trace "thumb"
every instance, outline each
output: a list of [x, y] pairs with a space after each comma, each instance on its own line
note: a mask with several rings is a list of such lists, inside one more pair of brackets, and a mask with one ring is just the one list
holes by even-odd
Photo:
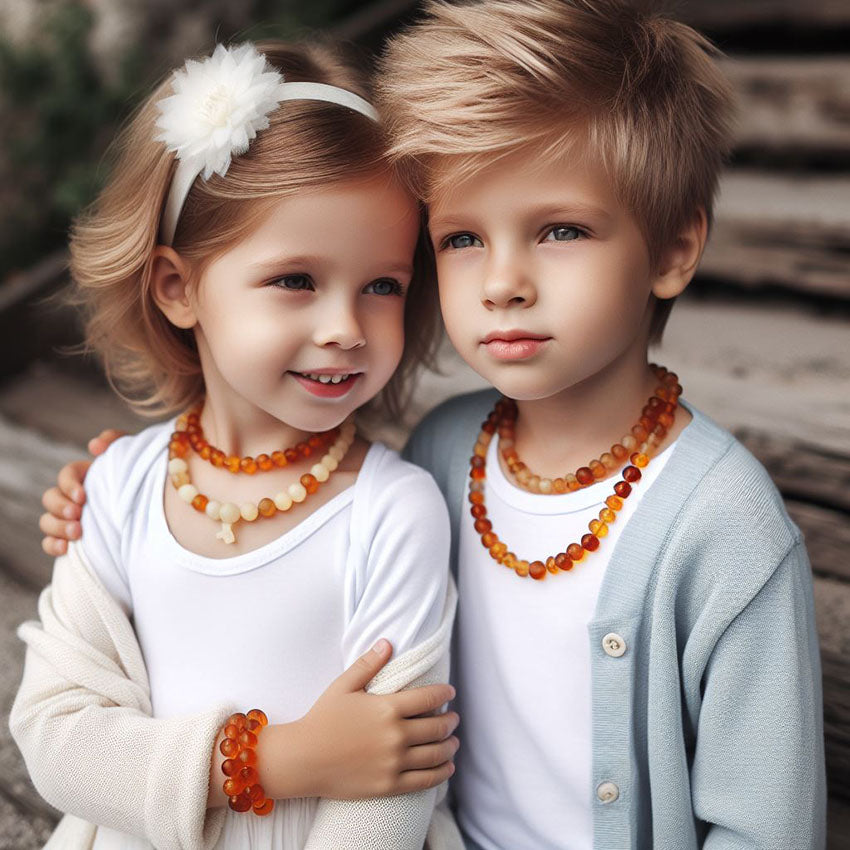
[[337, 678], [335, 684], [347, 692], [352, 692], [363, 689], [388, 661], [392, 654], [392, 646], [386, 639], [382, 638], [366, 653], [359, 658]]

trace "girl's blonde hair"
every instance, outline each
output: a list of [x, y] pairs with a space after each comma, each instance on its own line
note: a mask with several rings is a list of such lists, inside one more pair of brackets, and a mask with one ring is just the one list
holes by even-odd
[[[504, 155], [525, 147], [543, 163], [565, 156], [591, 157], [604, 165], [621, 200], [635, 216], [643, 232], [653, 264], [702, 207], [710, 221], [719, 172], [731, 149], [733, 105], [731, 89], [713, 59], [718, 51], [692, 28], [653, 12], [651, 3], [628, 0], [483, 0], [452, 3], [428, 1], [423, 19], [390, 41], [382, 63], [377, 101], [393, 141], [391, 155], [414, 192], [426, 202], [460, 179]], [[651, 337], [659, 339], [673, 301], [657, 301]]]
[[[155, 137], [156, 102], [170, 92], [170, 75], [137, 111], [114, 143], [115, 164], [109, 183], [92, 206], [77, 218], [71, 233], [71, 270], [76, 298], [86, 312], [86, 345], [101, 356], [110, 382], [137, 412], [153, 416], [170, 414], [200, 401], [205, 388], [193, 332], [173, 327], [154, 303], [151, 288], [152, 252], [157, 245], [161, 214], [177, 161]], [[172, 246], [198, 274], [205, 265], [251, 232], [273, 201], [307, 189], [368, 176], [387, 167], [385, 130], [369, 118], [342, 106], [307, 100], [286, 102], [269, 116], [271, 125], [258, 133], [247, 153], [234, 159], [226, 175], [196, 180], [186, 200]], [[381, 395], [388, 412], [398, 416], [406, 398], [409, 378], [418, 362], [431, 362], [439, 320], [430, 259], [420, 240], [405, 309], [405, 347], [399, 369]], [[340, 55], [339, 50], [323, 44], [288, 44], [270, 41], [256, 44], [272, 66], [282, 72], [288, 82], [309, 81], [338, 86], [370, 99], [371, 93], [363, 75]]]

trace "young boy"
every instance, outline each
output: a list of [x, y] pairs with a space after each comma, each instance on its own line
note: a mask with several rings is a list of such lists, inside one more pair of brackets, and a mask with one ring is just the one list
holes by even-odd
[[[383, 64], [382, 109], [394, 138], [399, 167], [426, 204], [448, 336], [465, 360], [499, 390], [452, 399], [430, 414], [412, 435], [407, 455], [435, 475], [453, 516], [453, 560], [460, 591], [455, 678], [463, 724], [454, 793], [458, 819], [471, 850], [765, 848], [823, 848], [825, 797], [819, 661], [809, 566], [800, 534], [763, 469], [730, 434], [679, 398], [677, 378], [646, 366], [648, 345], [659, 339], [674, 299], [692, 279], [705, 243], [719, 170], [730, 145], [731, 97], [705, 41], [690, 28], [613, 0], [485, 0], [461, 5], [430, 4], [425, 18], [391, 42]], [[500, 393], [516, 401], [493, 410]]]

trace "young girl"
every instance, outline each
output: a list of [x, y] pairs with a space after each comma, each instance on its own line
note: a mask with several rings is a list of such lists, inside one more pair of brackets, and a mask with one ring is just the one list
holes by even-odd
[[[66, 848], [421, 848], [440, 785], [451, 774], [456, 714], [427, 716], [453, 696], [445, 682], [454, 591], [447, 569], [449, 532], [446, 508], [432, 479], [380, 444], [357, 437], [351, 414], [383, 390], [395, 405], [409, 364], [427, 350], [436, 309], [413, 264], [420, 223], [417, 206], [384, 166], [384, 134], [359, 78], [328, 49], [270, 44], [217, 49], [211, 58], [188, 64], [155, 92], [124, 132], [111, 184], [72, 232], [72, 274], [90, 313], [88, 340], [103, 356], [109, 375], [134, 391], [140, 407], [182, 415], [115, 443], [89, 472], [82, 539], [56, 562], [53, 583], [39, 599], [40, 623], [26, 623], [19, 632], [28, 645], [24, 676], [9, 722], [37, 788], [52, 805], [68, 813], [48, 846]], [[374, 680], [392, 645], [396, 657]]]

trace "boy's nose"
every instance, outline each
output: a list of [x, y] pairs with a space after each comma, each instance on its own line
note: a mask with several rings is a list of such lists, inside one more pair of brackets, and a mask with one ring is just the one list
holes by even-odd
[[481, 298], [483, 304], [489, 308], [502, 308], [511, 305], [531, 306], [536, 300], [536, 289], [530, 277], [524, 269], [516, 265], [507, 263], [494, 264], [487, 271], [482, 285]]

